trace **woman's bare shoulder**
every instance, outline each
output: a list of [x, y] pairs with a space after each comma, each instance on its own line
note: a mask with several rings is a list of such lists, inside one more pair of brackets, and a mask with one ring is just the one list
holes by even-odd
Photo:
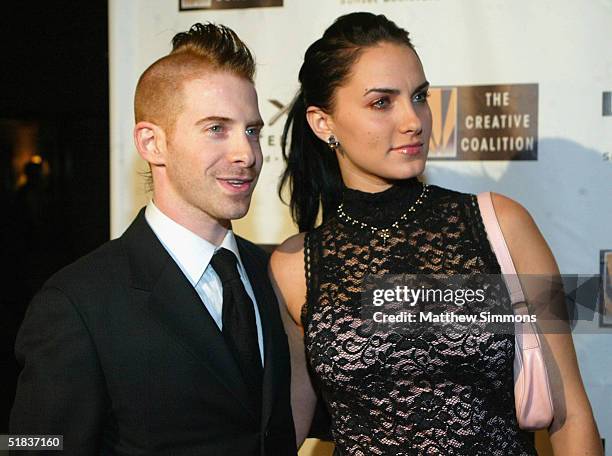
[[275, 249], [270, 257], [269, 274], [279, 298], [286, 306], [294, 321], [300, 325], [300, 316], [301, 310], [306, 298], [306, 283], [304, 265], [304, 241], [305, 233], [299, 233], [288, 238]]
[[270, 261], [270, 268], [276, 276], [283, 278], [288, 278], [287, 275], [291, 276], [296, 270], [300, 270], [303, 277], [304, 267], [304, 259], [303, 257], [305, 233], [299, 233], [288, 238], [276, 247], [271, 256]]
[[558, 269], [551, 251], [547, 243], [530, 213], [523, 205], [509, 197], [492, 192], [492, 200], [498, 220], [517, 270], [518, 274], [539, 274], [558, 273]]

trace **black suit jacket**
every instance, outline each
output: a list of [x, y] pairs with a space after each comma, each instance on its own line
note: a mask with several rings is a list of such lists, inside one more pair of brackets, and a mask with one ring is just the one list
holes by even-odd
[[64, 454], [84, 456], [99, 454], [136, 455], [255, 455], [278, 456], [297, 454], [290, 404], [290, 368], [288, 347], [275, 296], [267, 277], [267, 256], [260, 248], [238, 237], [240, 254], [255, 294], [262, 322], [265, 359], [261, 420], [253, 411], [244, 382], [218, 328], [196, 292], [149, 227], [142, 210], [123, 236], [106, 244], [54, 275], [32, 301], [17, 338], [16, 355], [23, 367], [10, 420], [10, 433], [15, 434], [64, 434]]

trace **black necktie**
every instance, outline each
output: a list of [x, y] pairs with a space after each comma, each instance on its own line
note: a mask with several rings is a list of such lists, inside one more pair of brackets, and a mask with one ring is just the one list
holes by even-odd
[[237, 259], [233, 252], [222, 247], [212, 257], [211, 264], [221, 280], [223, 288], [222, 331], [223, 336], [237, 362], [246, 384], [249, 389], [257, 411], [260, 415], [261, 407], [262, 383], [263, 371], [259, 348], [254, 306], [252, 301], [246, 291], [237, 268]]

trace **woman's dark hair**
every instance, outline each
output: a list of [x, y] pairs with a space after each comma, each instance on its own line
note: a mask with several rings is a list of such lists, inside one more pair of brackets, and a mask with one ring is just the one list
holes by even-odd
[[[334, 96], [337, 88], [347, 81], [352, 66], [365, 48], [385, 42], [395, 43], [408, 46], [414, 49], [407, 32], [382, 15], [360, 12], [341, 16], [324, 32], [323, 36], [312, 44], [307, 50], [299, 73], [300, 89], [294, 100], [285, 124], [281, 140], [282, 151], [286, 164], [279, 186], [279, 194], [282, 200], [282, 190], [289, 183], [290, 195], [290, 207], [293, 219], [300, 231], [308, 231], [314, 227], [320, 206], [322, 210], [323, 221], [328, 218], [338, 203], [342, 188], [342, 181], [336, 156], [326, 143], [318, 138], [311, 129], [306, 118], [306, 110], [308, 106], [316, 106], [328, 113], [333, 110]], [[291, 142], [287, 148], [289, 133]]]

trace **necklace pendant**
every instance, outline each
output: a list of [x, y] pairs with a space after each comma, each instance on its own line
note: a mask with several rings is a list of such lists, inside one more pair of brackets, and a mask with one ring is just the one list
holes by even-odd
[[383, 246], [386, 246], [386, 240], [390, 237], [390, 233], [389, 229], [381, 229], [379, 232], [383, 240]]

